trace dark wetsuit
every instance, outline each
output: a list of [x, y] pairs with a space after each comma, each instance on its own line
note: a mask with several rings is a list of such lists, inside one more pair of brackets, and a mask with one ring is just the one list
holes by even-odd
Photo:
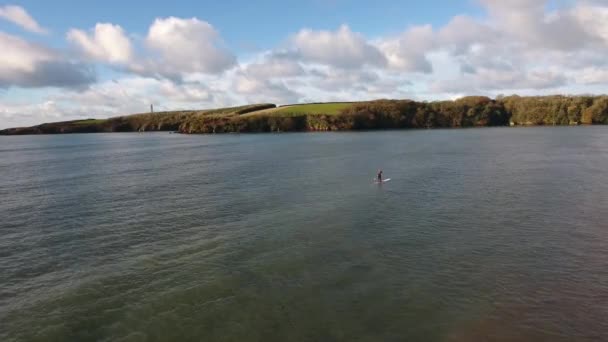
[[380, 182], [382, 181], [382, 171], [378, 173], [377, 176], [377, 181]]

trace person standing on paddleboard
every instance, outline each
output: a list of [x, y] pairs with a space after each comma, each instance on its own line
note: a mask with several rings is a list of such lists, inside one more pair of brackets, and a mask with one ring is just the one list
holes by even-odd
[[383, 171], [382, 170], [378, 170], [377, 176], [377, 180], [378, 182], [382, 182], [382, 175]]

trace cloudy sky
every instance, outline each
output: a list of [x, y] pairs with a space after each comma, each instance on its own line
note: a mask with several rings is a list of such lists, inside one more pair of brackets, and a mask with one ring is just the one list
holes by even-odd
[[460, 0], [392, 1], [322, 0], [198, 1], [192, 0], [144, 1], [29, 0], [0, 5], [0, 128], [38, 124], [43, 122], [92, 117], [104, 117], [146, 111], [152, 102], [158, 110], [206, 108], [262, 102], [282, 104], [314, 101], [359, 100], [382, 98], [408, 98], [422, 100], [448, 99], [468, 95], [583, 93], [608, 94], [608, 0]]

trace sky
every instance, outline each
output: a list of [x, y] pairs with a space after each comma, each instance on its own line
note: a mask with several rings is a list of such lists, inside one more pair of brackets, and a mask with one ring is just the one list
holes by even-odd
[[0, 128], [33, 125], [48, 122], [86, 118], [100, 118], [148, 111], [151, 103], [158, 110], [199, 109], [267, 102], [281, 104], [327, 101], [349, 101], [391, 98], [433, 101], [476, 95], [605, 94], [608, 79], [608, 0], [449, 0], [403, 1], [313, 0], [207, 1], [203, 0], [143, 1], [28, 0], [0, 4]]

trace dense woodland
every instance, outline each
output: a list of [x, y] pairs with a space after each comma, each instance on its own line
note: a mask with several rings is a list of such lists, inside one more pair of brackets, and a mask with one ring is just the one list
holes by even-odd
[[408, 100], [382, 100], [354, 103], [336, 114], [311, 114], [277, 115], [272, 112], [249, 116], [235, 116], [199, 117], [186, 121], [179, 127], [179, 131], [185, 133], [257, 132], [284, 131], [324, 131], [414, 128], [479, 127], [484, 126], [608, 124], [608, 97], [570, 97], [562, 96], [540, 97], [527, 97], [511, 96], [495, 100], [485, 97], [466, 97], [455, 101], [419, 102]]
[[557, 125], [608, 124], [608, 96], [557, 96], [529, 97], [511, 96], [492, 99], [487, 97], [471, 96], [452, 101], [420, 102], [409, 100], [384, 100], [350, 103], [336, 113], [305, 113], [300, 105], [298, 112], [272, 111], [276, 106], [272, 104], [262, 104], [202, 111], [188, 111], [139, 114], [100, 120], [91, 119], [47, 124], [32, 127], [3, 130], [0, 134], [30, 134], [53, 133], [153, 131], [178, 131], [182, 133], [270, 132], [306, 131], [370, 130], [375, 129], [424, 128], [501, 126], [516, 125]]

